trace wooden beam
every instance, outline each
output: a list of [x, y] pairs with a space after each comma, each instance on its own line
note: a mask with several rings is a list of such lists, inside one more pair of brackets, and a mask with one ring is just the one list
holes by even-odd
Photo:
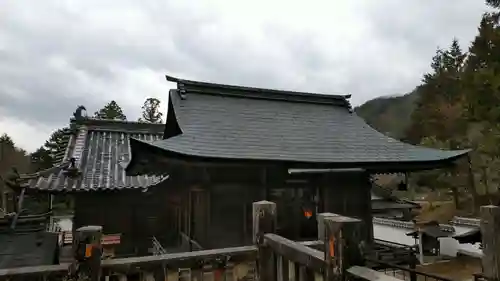
[[[192, 266], [194, 262], [202, 260], [204, 261], [224, 259], [230, 257], [231, 262], [247, 261], [251, 261], [256, 259], [258, 253], [257, 246], [248, 246], [199, 251], [179, 253], [154, 256], [149, 256], [103, 260], [100, 268], [108, 272], [119, 273], [125, 273], [149, 270], [154, 270], [160, 268], [166, 268], [166, 274], [169, 280], [178, 280], [178, 268], [182, 267], [186, 268]], [[12, 268], [4, 269], [0, 269], [0, 280], [6, 280], [10, 278], [27, 278], [46, 277], [46, 280], [56, 279], [62, 276], [66, 276], [70, 264], [66, 263], [63, 264]], [[315, 245], [320, 243], [316, 241], [308, 241], [306, 242], [300, 242], [300, 244], [307, 246]]]
[[273, 251], [281, 256], [285, 257], [286, 259], [299, 264], [319, 271], [323, 269], [324, 265], [324, 254], [319, 251], [296, 242], [285, 238], [275, 234], [264, 234], [264, 244], [270, 247]]
[[491, 205], [489, 206], [481, 206], [480, 210], [481, 218], [480, 226], [482, 235], [483, 256], [482, 261], [483, 275], [489, 280], [500, 280], [500, 237], [499, 233], [500, 231], [500, 207]]
[[12, 230], [15, 229], [17, 221], [18, 221], [20, 215], [21, 215], [24, 198], [26, 190], [26, 188], [22, 188], [20, 195], [19, 194], [18, 204], [15, 216], [13, 219], [10, 227]]

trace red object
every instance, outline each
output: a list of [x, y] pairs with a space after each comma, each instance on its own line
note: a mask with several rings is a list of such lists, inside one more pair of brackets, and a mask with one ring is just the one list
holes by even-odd
[[220, 281], [222, 276], [222, 272], [224, 272], [220, 269], [216, 269], [214, 272], [214, 280], [216, 281]]
[[304, 216], [309, 219], [309, 218], [313, 216], [313, 212], [310, 210], [304, 210]]
[[101, 244], [104, 245], [115, 245], [120, 244], [121, 240], [121, 234], [113, 234], [109, 235], [104, 235], [102, 239], [101, 240]]

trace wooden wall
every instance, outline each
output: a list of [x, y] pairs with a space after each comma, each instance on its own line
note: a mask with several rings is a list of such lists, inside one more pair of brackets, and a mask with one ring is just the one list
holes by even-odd
[[[317, 236], [316, 217], [317, 212], [331, 212], [362, 219], [364, 223], [362, 232], [366, 240], [372, 241], [372, 224], [370, 186], [368, 173], [351, 173], [322, 175], [311, 178], [300, 185], [286, 183], [278, 173], [261, 173], [257, 170], [229, 171], [227, 177], [222, 173], [210, 173], [210, 180], [183, 181], [179, 180], [166, 186], [151, 188], [148, 192], [134, 191], [121, 191], [106, 193], [86, 193], [76, 195], [74, 224], [75, 228], [86, 225], [102, 225], [105, 234], [122, 233], [122, 242], [116, 254], [131, 255], [147, 255], [151, 244], [151, 237], [155, 236], [165, 248], [174, 248], [178, 241], [180, 231], [207, 249], [245, 245], [252, 245], [252, 203], [261, 200], [272, 200], [278, 204], [278, 233], [290, 239], [299, 239], [303, 236], [312, 236], [306, 239], [313, 239]], [[303, 206], [313, 209], [314, 215], [310, 220], [304, 218]], [[316, 195], [316, 202], [309, 200]], [[287, 195], [293, 194], [287, 200]]]
[[362, 234], [367, 242], [373, 241], [373, 224], [371, 208], [371, 184], [369, 180], [369, 174], [364, 172], [353, 173], [346, 173], [330, 174], [322, 180], [320, 196], [322, 200], [322, 212], [330, 212], [361, 219], [363, 221], [362, 230]]
[[104, 234], [121, 234], [121, 244], [117, 248], [116, 253], [121, 256], [136, 255], [148, 255], [148, 249], [152, 247], [151, 237], [154, 236], [166, 247], [175, 242], [178, 224], [177, 209], [180, 204], [175, 202], [175, 197], [179, 197], [175, 189], [169, 190], [165, 188], [158, 187], [147, 192], [137, 191], [125, 191], [94, 193], [84, 193], [75, 195], [75, 203], [74, 228], [76, 228], [87, 225], [102, 225]]

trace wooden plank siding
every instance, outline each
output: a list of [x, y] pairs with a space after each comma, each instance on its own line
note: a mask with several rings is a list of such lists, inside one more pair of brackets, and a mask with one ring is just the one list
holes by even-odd
[[73, 221], [73, 225], [74, 229], [87, 225], [102, 225], [104, 234], [115, 233], [120, 233], [122, 236], [121, 243], [117, 248], [116, 252], [118, 256], [142, 255], [147, 255], [152, 244], [152, 236], [156, 237], [164, 246], [175, 243], [178, 224], [178, 204], [172, 200], [168, 200], [168, 197], [178, 196], [175, 190], [168, 190], [158, 188], [147, 192], [133, 191], [126, 191], [109, 193], [95, 194], [88, 193], [75, 195], [75, 213]]
[[[177, 251], [180, 244], [180, 232], [201, 245], [203, 249], [210, 249], [248, 245], [252, 243], [252, 225], [251, 208], [252, 202], [267, 199], [278, 202], [278, 234], [293, 240], [310, 240], [317, 236], [316, 217], [317, 212], [331, 212], [363, 219], [362, 233], [368, 242], [372, 239], [370, 196], [370, 183], [367, 173], [324, 174], [306, 178], [300, 184], [286, 182], [284, 176], [279, 171], [261, 168], [260, 173], [252, 169], [246, 175], [240, 170], [231, 171], [229, 176], [223, 176], [223, 169], [218, 171], [208, 170], [208, 180], [203, 180], [199, 173], [194, 172], [190, 182], [177, 181], [171, 182], [169, 186], [160, 186], [144, 192], [138, 191], [124, 191], [109, 193], [85, 193], [76, 195], [75, 228], [86, 225], [102, 225], [104, 234], [122, 233], [122, 243], [117, 249], [117, 256], [147, 255], [154, 235], [167, 250]], [[314, 211], [313, 215], [308, 219], [304, 217], [304, 206]]]
[[332, 174], [324, 178], [321, 189], [322, 189], [321, 196], [323, 207], [321, 212], [330, 212], [361, 219], [363, 222], [361, 231], [365, 241], [369, 242], [373, 242], [373, 228], [371, 207], [370, 203], [371, 197], [371, 185], [369, 181], [369, 174], [364, 173], [352, 173]]

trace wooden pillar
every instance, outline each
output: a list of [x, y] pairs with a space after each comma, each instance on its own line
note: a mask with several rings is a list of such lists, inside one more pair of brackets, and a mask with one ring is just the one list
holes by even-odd
[[275, 257], [272, 250], [267, 246], [264, 243], [263, 235], [267, 233], [274, 233], [276, 230], [277, 219], [276, 204], [268, 201], [259, 201], [252, 204], [253, 228], [253, 241], [258, 247], [259, 254], [258, 255], [258, 269], [259, 281], [276, 281], [276, 266]]
[[338, 214], [330, 213], [321, 213], [317, 215], [318, 236], [318, 240], [321, 241], [325, 241], [325, 219], [329, 217], [339, 216]]
[[483, 274], [487, 279], [496, 281], [500, 280], [500, 237], [499, 233], [500, 229], [500, 207], [498, 206], [488, 205], [490, 206], [481, 206], [480, 211], [481, 217], [480, 228], [481, 228], [483, 252], [482, 264], [483, 270]]
[[324, 226], [324, 241], [325, 262], [324, 281], [338, 280], [343, 280], [346, 275], [346, 271], [352, 266], [357, 265], [362, 265], [364, 261], [361, 244], [363, 239], [360, 226], [362, 221], [358, 219], [337, 215], [328, 215], [323, 218]]
[[75, 258], [75, 262], [79, 264], [78, 271], [74, 273], [78, 276], [87, 276], [92, 281], [99, 281], [101, 274], [101, 265], [102, 247], [101, 243], [102, 235], [102, 226], [85, 226], [77, 229], [74, 237], [73, 247]]

